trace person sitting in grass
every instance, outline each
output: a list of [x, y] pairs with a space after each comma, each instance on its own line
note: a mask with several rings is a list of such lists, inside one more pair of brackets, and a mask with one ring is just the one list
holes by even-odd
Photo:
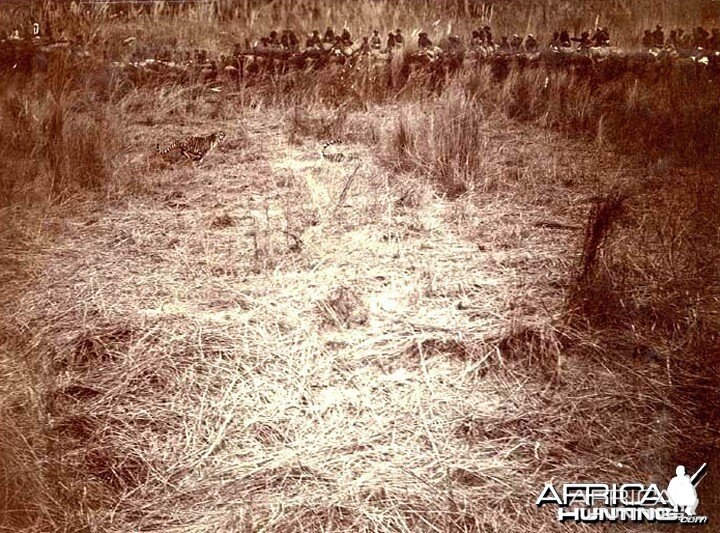
[[457, 35], [452, 35], [448, 37], [447, 44], [442, 48], [446, 49], [444, 51], [450, 54], [462, 54], [464, 50], [463, 45], [461, 38]]
[[552, 35], [549, 46], [550, 46], [550, 48], [556, 49], [560, 48], [561, 44], [560, 43], [560, 33], [556, 31], [552, 34]]
[[593, 35], [592, 40], [594, 47], [605, 47], [610, 46], [610, 39], [609, 32], [606, 28], [598, 27]]
[[682, 28], [678, 28], [674, 31], [676, 31], [676, 46], [679, 48], [684, 48], [686, 45], [688, 36]]
[[487, 25], [483, 27], [484, 37], [485, 35], [485, 45], [490, 48], [494, 48], [495, 44], [493, 39], [493, 35], [490, 26]]
[[433, 47], [433, 43], [429, 38], [426, 32], [420, 32], [419, 36], [418, 37], [418, 47], [423, 50], [429, 49], [429, 48]]
[[561, 47], [566, 48], [571, 48], [572, 44], [569, 32], [566, 30], [562, 30], [560, 34], [560, 41]]
[[693, 32], [692, 46], [697, 49], [701, 48], [704, 49], [708, 47], [708, 42], [709, 34], [705, 28], [699, 25]]
[[391, 32], [390, 32], [387, 39], [386, 46], [386, 51], [391, 53], [396, 46], [395, 34]]
[[381, 38], [377, 29], [374, 29], [372, 35], [370, 39], [370, 45], [373, 50], [379, 50], [383, 47], [382, 46]]
[[346, 47], [341, 35], [336, 35], [335, 40], [335, 41], [332, 46], [331, 51], [338, 53], [344, 53]]
[[358, 51], [361, 55], [368, 55], [371, 51], [371, 47], [368, 36], [363, 36], [362, 38], [362, 42]]
[[579, 50], [584, 50], [589, 49], [592, 45], [592, 40], [590, 39], [590, 35], [588, 31], [583, 31], [579, 37], [573, 37], [572, 40], [578, 43]]
[[473, 30], [470, 42], [470, 48], [473, 50], [478, 50], [484, 43], [484, 35], [481, 35], [480, 30]]
[[680, 46], [680, 42], [678, 38], [677, 30], [671, 30], [668, 38], [665, 43], [665, 48], [672, 50], [676, 50]]
[[524, 47], [526, 52], [530, 52], [531, 53], [536, 51], [538, 47], [538, 43], [536, 39], [533, 34], [528, 34], [524, 42]]
[[657, 24], [655, 30], [652, 34], [653, 42], [653, 47], [658, 48], [662, 48], [665, 43], [665, 35], [661, 25]]
[[288, 39], [289, 49], [294, 51], [298, 49], [299, 47], [299, 42], [298, 38], [296, 34], [292, 29], [288, 29], [287, 32]]
[[642, 40], [642, 44], [643, 48], [649, 49], [653, 47], [654, 42], [651, 30], [647, 29], [644, 32]]
[[312, 34], [309, 35], [306, 41], [306, 48], [318, 48], [322, 45], [322, 40], [319, 34], [319, 30], [313, 30]]

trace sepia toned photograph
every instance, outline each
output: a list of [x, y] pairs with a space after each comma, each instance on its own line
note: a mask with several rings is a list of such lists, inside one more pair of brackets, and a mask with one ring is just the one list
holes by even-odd
[[720, 532], [720, 0], [0, 0], [0, 532], [59, 533], [269, 533], [366, 532], [391, 533]]

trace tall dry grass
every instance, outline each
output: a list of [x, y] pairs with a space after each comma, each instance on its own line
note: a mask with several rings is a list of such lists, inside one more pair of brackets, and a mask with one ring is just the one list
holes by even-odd
[[[602, 229], [589, 244], [587, 273], [569, 302], [573, 331], [514, 328], [500, 344], [505, 353], [542, 360], [566, 348], [559, 339], [573, 338], [581, 348], [611, 340], [604, 354], [651, 353], [672, 369], [681, 364], [694, 369], [717, 355], [717, 293], [709, 289], [718, 285], [717, 181], [707, 176], [684, 175], [669, 181], [658, 175], [663, 158], [708, 163], [717, 157], [719, 113], [717, 88], [693, 71], [624, 71], [608, 80], [592, 75], [512, 67], [499, 79], [489, 68], [438, 82], [427, 72], [413, 73], [405, 86], [396, 86], [374, 71], [355, 72], [338, 84], [337, 71], [301, 73], [241, 87], [224, 101], [207, 105], [203, 86], [166, 85], [146, 90], [126, 85], [116, 93], [90, 65], [53, 64], [43, 78], [4, 78], [0, 103], [0, 198], [51, 202], [87, 189], [103, 189], [119, 176], [125, 140], [125, 112], [151, 123], [221, 116], [233, 105], [292, 110], [292, 135], [350, 136], [345, 110], [366, 110], [373, 104], [392, 103], [402, 107], [398, 120], [384, 140], [387, 161], [395, 171], [429, 175], [448, 196], [506, 191], [543, 198], [550, 183], [568, 178], [556, 172], [519, 173], [507, 166], [512, 154], [484, 151], [498, 131], [487, 122], [513, 119], [513, 124], [541, 125], [584, 139], [587, 143], [647, 155], [649, 180], [629, 196], [626, 212], [602, 220], [600, 208], [589, 221]], [[93, 509], [113, 509], [117, 495], [140, 494], [153, 504], [150, 524], [206, 525], [203, 512], [188, 510], [185, 499], [198, 502], [198, 491], [220, 490], [231, 499], [239, 489], [210, 477], [198, 486], [188, 465], [202, 465], [228, 428], [239, 444], [233, 452], [285, 439], [272, 424], [234, 427], [224, 419], [198, 420], [199, 444], [186, 448], [180, 411], [191, 412], [200, 396], [208, 412], [234, 411], [240, 396], [249, 417], [255, 412], [257, 388], [251, 379], [243, 397], [236, 390], [237, 369], [231, 356], [237, 339], [221, 336], [205, 338], [202, 331], [181, 331], [173, 338], [162, 337], [160, 325], [137, 324], [137, 332], [96, 322], [81, 335], [67, 317], [59, 327], [79, 334], [59, 342], [80, 377], [60, 391], [71, 407], [46, 406], [41, 400], [47, 365], [25, 356], [29, 347], [15, 341], [27, 332], [3, 328], [0, 340], [1, 385], [0, 482], [6, 492], [0, 527], [11, 529], [62, 530], [107, 520], [93, 515]], [[335, 2], [326, 0], [301, 2], [224, 1], [173, 10], [165, 3], [120, 14], [108, 8], [68, 11], [62, 3], [42, 2], [0, 11], [0, 28], [24, 22], [31, 7], [93, 54], [118, 57], [165, 47], [229, 52], [233, 43], [286, 25], [306, 32], [315, 27], [348, 25], [355, 34], [368, 31], [367, 21], [417, 32], [423, 27], [437, 37], [485, 23], [491, 13], [476, 2]], [[494, 5], [491, 22], [499, 34], [531, 31], [542, 36], [561, 25], [577, 31], [595, 22], [610, 25], [617, 43], [631, 45], [641, 29], [659, 21], [667, 26], [709, 24], [718, 19], [715, 2], [647, 2], [510, 2]], [[447, 513], [446, 527], [491, 528], [478, 501], [459, 511], [453, 498], [420, 489], [407, 507], [393, 502], [390, 519], [383, 520], [382, 492], [349, 509], [332, 503], [332, 485], [317, 514], [300, 502], [287, 515], [278, 515], [284, 494], [269, 508], [239, 519], [250, 525], [302, 530], [305, 523], [349, 527], [348, 515], [367, 527], [418, 526], [438, 508]], [[561, 410], [548, 413], [547, 406], [529, 396], [511, 425], [468, 402], [464, 420], [449, 419], [446, 424], [469, 443], [486, 442], [486, 453], [494, 453], [514, 430], [518, 435], [541, 419], [558, 430], [548, 440], [573, 445], [575, 428]], [[254, 496], [292, 479], [326, 483], [321, 474], [285, 462], [280, 455], [277, 466], [253, 463], [243, 495]], [[76, 474], [61, 470], [65, 442], [77, 442], [87, 477], [95, 480], [88, 501]], [[110, 409], [98, 397], [97, 383], [101, 383], [108, 403], [128, 402], [121, 423], [105, 427]], [[574, 401], [599, 421], [617, 409], [613, 401], [599, 406], [578, 394]], [[482, 481], [469, 465], [453, 469], [452, 478], [471, 489]], [[167, 471], [183, 481], [175, 499], [166, 500]], [[521, 390], [527, 382], [522, 374], [499, 378], [503, 387]], [[151, 456], [136, 438], [139, 426], [158, 445]], [[137, 511], [123, 506], [119, 524], [137, 524]], [[302, 419], [299, 432], [308, 439], [316, 437], [317, 427]], [[268, 375], [285, 377], [287, 361], [278, 358]], [[48, 416], [57, 408], [64, 423], [49, 433]], [[335, 463], [337, 484], [354, 469]], [[284, 328], [272, 310], [265, 320], [280, 332]], [[155, 418], [133, 401], [144, 394]], [[309, 104], [313, 113], [325, 116], [314, 124], [304, 114]], [[660, 399], [647, 397], [647, 410], [659, 409]], [[558, 445], [549, 460], [561, 462], [563, 452]], [[601, 427], [582, 426], [588, 440]], [[46, 346], [35, 354], [50, 359], [55, 355]], [[151, 333], [160, 339], [148, 347], [143, 338]], [[408, 414], [399, 408], [387, 417], [398, 419]], [[299, 362], [311, 373], [318, 361]], [[267, 391], [279, 383], [268, 376]], [[293, 383], [296, 377], [289, 374], [282, 383]], [[479, 476], [497, 475], [491, 468]], [[608, 430], [608, 438], [624, 427]], [[286, 347], [270, 345], [279, 354]], [[187, 380], [194, 387], [178, 389]], [[662, 442], [663, 450], [677, 443]]]
[[[627, 169], [609, 167], [598, 158], [596, 171], [604, 176], [603, 181], [583, 184], [584, 193], [573, 197], [569, 205], [555, 207], [561, 219], [578, 210], [587, 210], [584, 239], [578, 240], [574, 267], [567, 271], [567, 306], [552, 335], [523, 327], [511, 329], [501, 343], [529, 361], [558, 361], [569, 356], [612, 358], [614, 364], [654, 364], [662, 368], [662, 379], [671, 386], [671, 400], [686, 406], [702, 423], [715, 424], [720, 414], [720, 400], [712, 391], [720, 359], [720, 340], [714, 332], [720, 327], [719, 295], [720, 221], [716, 207], [720, 182], [713, 168], [718, 159], [718, 93], [705, 67], [688, 64], [676, 69], [654, 64], [647, 70], [624, 69], [609, 77], [609, 69], [583, 73], [524, 68], [512, 64], [498, 80], [490, 70], [464, 74], [447, 82], [446, 90], [402, 111], [385, 143], [386, 161], [398, 171], [432, 176], [440, 191], [452, 197], [466, 192], [482, 201], [514, 194], [530, 207], [539, 203], [554, 205], [556, 193], [579, 178], [566, 175], [549, 153], [545, 172], [516, 173], [511, 165], [527, 156], [513, 142], [513, 132], [524, 127], [530, 132], [539, 125], [573, 137], [587, 146], [587, 159], [599, 150], [623, 153]], [[679, 439], [685, 457], [716, 457], [711, 435], [699, 433]], [[506, 138], [507, 152], [486, 149]], [[573, 229], [573, 225], [555, 224], [558, 229]], [[711, 494], [718, 481], [710, 481]]]
[[497, 74], [498, 64], [490, 65], [443, 80], [441, 94], [426, 93], [421, 106], [408, 106], [410, 116], [401, 117], [389, 147], [400, 164], [428, 171], [450, 189], [466, 190], [470, 184], [486, 186], [485, 160], [482, 156], [484, 122], [488, 117], [501, 115], [519, 122], [542, 126], [581, 140], [639, 158], [648, 168], [648, 172], [665, 171], [674, 164], [712, 167], [720, 156], [720, 108], [716, 73], [703, 65], [691, 62], [671, 65], [641, 60], [639, 66], [623, 59], [611, 59], [587, 69], [570, 68], [566, 65], [559, 68], [540, 63], [526, 67], [511, 60]]
[[124, 148], [123, 125], [116, 106], [93, 86], [99, 79], [92, 79], [96, 71], [84, 68], [66, 57], [51, 62], [45, 75], [29, 77], [21, 74], [3, 79], [0, 105], [0, 197], [4, 203], [22, 199], [33, 202], [51, 202], [87, 190], [100, 191], [116, 177], [118, 160]]
[[[654, 205], [643, 203], [641, 239], [634, 240], [616, 267], [627, 275], [621, 265], [630, 259], [631, 249], [652, 262], [634, 270], [638, 278], [623, 279], [623, 285], [641, 287], [662, 277], [680, 285], [679, 292], [690, 290], [693, 295], [688, 301], [673, 290], [670, 299], [690, 303], [704, 285], [714, 285], [718, 275], [714, 260], [718, 253], [717, 177], [707, 170], [718, 161], [720, 140], [720, 109], [715, 102], [720, 96], [711, 78], [692, 64], [691, 75], [681, 69], [641, 72], [625, 71], [603, 84], [603, 72], [586, 75], [512, 67], [502, 80], [495, 80], [489, 71], [466, 73], [448, 81], [445, 90], [401, 111], [385, 141], [386, 162], [399, 171], [416, 172], [434, 178], [440, 190], [452, 196], [471, 191], [492, 193], [500, 188], [521, 192], [527, 198], [542, 196], [549, 185], [566, 178], [551, 167], [539, 182], [520, 175], [518, 181], [497, 169], [521, 155], [513, 154], [511, 135], [508, 131], [508, 152], [506, 161], [486, 149], [501, 122], [509, 120], [508, 130], [542, 126], [570, 136], [587, 145], [589, 151], [608, 149], [630, 155], [637, 168], [632, 173], [643, 177], [634, 183], [620, 175], [596, 187], [595, 193], [600, 199], [591, 212], [581, 263], [580, 285], [600, 283], [597, 271], [613, 270], [606, 258], [601, 260], [600, 250], [618, 222], [637, 223], [633, 215], [626, 215], [623, 205], [647, 202], [655, 195], [662, 201]], [[604, 285], [595, 302], [601, 309], [606, 307]], [[669, 296], [665, 287], [654, 286], [652, 292], [663, 298]], [[680, 166], [697, 169], [676, 175]]]
[[[121, 168], [119, 162], [124, 150], [124, 125], [102, 82], [95, 69], [60, 54], [49, 63], [45, 72], [34, 76], [8, 68], [0, 82], [0, 254], [0, 282], [3, 286], [3, 302], [11, 294], [16, 284], [38, 274], [35, 265], [21, 260], [22, 251], [37, 245], [37, 236], [42, 230], [42, 219], [53, 206], [75, 196], [101, 192], [112, 186]], [[35, 357], [36, 350], [25, 342], [27, 331], [4, 317], [0, 321], [0, 489], [0, 529], [10, 531], [59, 531], [78, 521], [72, 516], [82, 508], [76, 499], [68, 497], [67, 484], [70, 477], [63, 469], [63, 446], [52, 432], [47, 395], [48, 363]], [[103, 195], [93, 194], [97, 202]]]
[[89, 47], [116, 56], [130, 49], [122, 41], [129, 37], [137, 37], [138, 45], [150, 48], [204, 48], [214, 52], [231, 50], [232, 43], [242, 43], [245, 37], [257, 37], [274, 29], [289, 27], [303, 34], [326, 26], [347, 27], [355, 34], [368, 34], [373, 26], [386, 31], [400, 26], [412, 37], [424, 30], [437, 40], [451, 33], [466, 34], [477, 25], [492, 24], [497, 35], [511, 35], [515, 33], [533, 33], [544, 40], [561, 27], [578, 33], [597, 24], [610, 27], [614, 43], [624, 47], [635, 46], [642, 30], [660, 23], [668, 27], [693, 27], [698, 24], [717, 25], [720, 18], [720, 8], [713, 0], [692, 0], [680, 3], [659, 0], [570, 2], [566, 0], [483, 2], [476, 0], [401, 0], [389, 2], [342, 0], [304, 0], [300, 1], [230, 0], [177, 4], [162, 2], [115, 5], [53, 2], [49, 0], [34, 0], [26, 3], [9, 5], [0, 10], [0, 28], [27, 27], [30, 17], [48, 23], [54, 32], [72, 39], [78, 38]]

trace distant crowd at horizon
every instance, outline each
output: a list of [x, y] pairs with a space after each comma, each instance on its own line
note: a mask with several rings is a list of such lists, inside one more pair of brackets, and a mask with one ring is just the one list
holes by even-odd
[[[543, 46], [533, 34], [502, 36], [497, 41], [489, 25], [474, 29], [466, 42], [458, 35], [450, 35], [442, 39], [438, 47], [425, 31], [421, 31], [417, 37], [417, 48], [422, 51], [437, 49], [447, 52], [469, 51], [488, 52], [534, 52], [540, 50]], [[331, 26], [322, 34], [317, 29], [308, 34], [305, 40], [305, 50], [315, 49], [328, 51], [354, 48], [355, 52], [363, 53], [380, 52], [390, 52], [405, 45], [406, 41], [400, 28], [390, 32], [383, 38], [378, 29], [373, 29], [371, 35], [363, 36], [356, 42], [347, 27], [337, 34]], [[686, 50], [699, 49], [713, 51], [720, 51], [720, 29], [714, 28], [709, 31], [700, 25], [688, 32], [681, 28], [671, 30], [667, 38], [662, 26], [657, 24], [654, 31], [646, 29], [639, 41], [644, 49]], [[593, 32], [583, 31], [578, 35], [571, 35], [568, 30], [555, 31], [546, 43], [546, 49], [563, 50], [584, 50], [611, 46], [610, 32], [607, 27], [597, 27]], [[300, 51], [300, 41], [293, 30], [287, 29], [279, 33], [274, 30], [253, 43], [246, 39], [246, 48], [264, 48], [295, 51]]]
[[[505, 36], [496, 39], [490, 26], [486, 25], [473, 30], [466, 40], [456, 34], [444, 37], [436, 44], [423, 30], [417, 34], [417, 48], [423, 52], [443, 52], [447, 53], [473, 51], [484, 54], [496, 52], [504, 53], [535, 52], [541, 49], [561, 51], [584, 50], [611, 46], [610, 32], [607, 27], [597, 27], [592, 31], [583, 31], [578, 35], [571, 35], [567, 29], [554, 32], [544, 44], [532, 34]], [[250, 39], [244, 40], [245, 51], [263, 49], [295, 52], [316, 50], [320, 51], [357, 54], [390, 53], [406, 45], [406, 39], [400, 27], [383, 37], [378, 29], [373, 29], [371, 34], [354, 39], [349, 29], [344, 27], [339, 33], [329, 26], [323, 34], [317, 28], [306, 35], [303, 43], [293, 29], [273, 30], [252, 43]], [[667, 36], [659, 23], [654, 30], [646, 29], [638, 41], [645, 50], [704, 50], [720, 52], [720, 29], [714, 27], [709, 31], [701, 26], [696, 27], [689, 31], [679, 28], [671, 30]], [[7, 36], [6, 41], [38, 40], [82, 44], [82, 39], [78, 34], [69, 41], [62, 30], [54, 40], [50, 28], [32, 20], [25, 32], [18, 26]], [[243, 53], [243, 45], [235, 44], [235, 54]]]
[[670, 31], [667, 39], [662, 26], [657, 24], [654, 31], [646, 29], [642, 38], [642, 46], [645, 48], [664, 48], [680, 50], [681, 49], [699, 49], [715, 51], [720, 51], [720, 28], [713, 28], [709, 31], [701, 26], [694, 28], [691, 32], [687, 32], [682, 28], [677, 28]]
[[[425, 31], [418, 33], [417, 46], [419, 50], [425, 51], [439, 48], [447, 52], [470, 50], [487, 52], [492, 51], [523, 51], [532, 52], [538, 50], [541, 45], [533, 34], [522, 37], [516, 34], [511, 37], [503, 36], [496, 43], [491, 27], [487, 25], [473, 31], [466, 44], [459, 35], [450, 35], [437, 47]], [[305, 40], [305, 50], [344, 50], [354, 47], [359, 53], [382, 52], [390, 52], [405, 45], [405, 38], [400, 28], [390, 32], [383, 40], [378, 29], [373, 29], [371, 35], [362, 36], [360, 41], [354, 41], [349, 29], [345, 28], [337, 34], [332, 27], [327, 27], [323, 35], [316, 29], [308, 34]], [[592, 35], [586, 31], [579, 36], [570, 37], [569, 31], [555, 32], [547, 45], [552, 48], [572, 48], [574, 41], [579, 49], [595, 46], [601, 47], [610, 46], [610, 35], [607, 28], [598, 27]], [[293, 30], [287, 29], [278, 34], [275, 29], [252, 44], [248, 38], [245, 43], [246, 49], [263, 48], [294, 51], [300, 51], [300, 41]]]

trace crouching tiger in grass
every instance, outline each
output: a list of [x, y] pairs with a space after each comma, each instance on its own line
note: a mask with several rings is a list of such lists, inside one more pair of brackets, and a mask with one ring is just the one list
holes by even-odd
[[185, 158], [193, 163], [201, 163], [210, 151], [214, 149], [219, 144], [225, 141], [226, 137], [225, 132], [220, 131], [202, 136], [194, 136], [175, 141], [162, 149], [159, 144], [156, 147], [156, 153], [165, 158], [172, 161], [177, 161], [178, 159]]

